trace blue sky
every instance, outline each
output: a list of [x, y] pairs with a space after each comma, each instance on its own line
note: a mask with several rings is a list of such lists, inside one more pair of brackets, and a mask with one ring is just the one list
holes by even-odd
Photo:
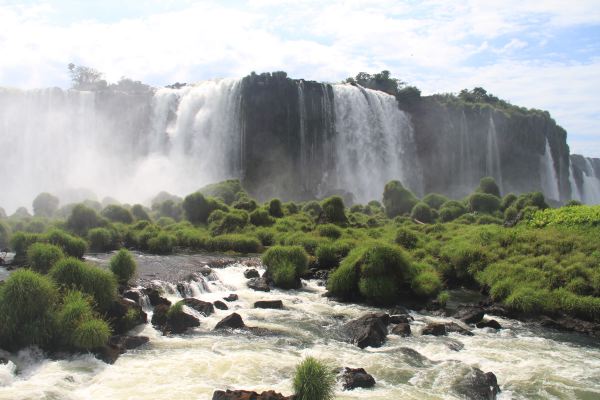
[[497, 2], [427, 0], [423, 1], [309, 0], [191, 1], [182, 0], [118, 1], [76, 1], [0, 0], [0, 86], [24, 87], [69, 86], [66, 64], [70, 62], [98, 68], [110, 82], [125, 76], [159, 86], [177, 81], [187, 82], [220, 77], [243, 76], [250, 72], [285, 70], [293, 77], [335, 82], [362, 71], [373, 73], [387, 68], [393, 75], [421, 88], [425, 94], [440, 92], [456, 92], [465, 87], [483, 86], [491, 93], [519, 105], [549, 110], [558, 123], [567, 129], [572, 152], [600, 158], [600, 4], [597, 0], [547, 1], [506, 0]]

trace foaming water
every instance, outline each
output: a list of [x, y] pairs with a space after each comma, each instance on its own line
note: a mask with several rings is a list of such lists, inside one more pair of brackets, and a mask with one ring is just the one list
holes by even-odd
[[556, 201], [560, 200], [560, 196], [559, 183], [549, 142], [547, 138], [545, 140], [545, 152], [541, 159], [541, 185], [544, 194], [549, 198]]
[[[292, 390], [292, 378], [295, 365], [308, 355], [316, 356], [335, 367], [363, 367], [378, 380], [375, 388], [344, 392], [338, 384], [336, 399], [458, 399], [452, 392], [452, 383], [474, 367], [495, 373], [503, 391], [499, 399], [591, 399], [600, 397], [600, 349], [585, 341], [564, 341], [568, 336], [539, 331], [519, 322], [495, 318], [506, 328], [497, 332], [487, 329], [475, 329], [472, 338], [450, 333], [448, 337], [421, 336], [420, 331], [425, 323], [440, 319], [414, 313], [413, 336], [406, 339], [392, 334], [382, 348], [362, 350], [339, 339], [338, 328], [348, 320], [375, 310], [361, 305], [339, 303], [323, 297], [325, 289], [311, 280], [302, 290], [258, 292], [247, 289], [243, 272], [247, 267], [241, 264], [233, 264], [227, 268], [215, 269], [207, 276], [195, 278], [205, 290], [197, 296], [204, 301], [215, 301], [235, 292], [239, 297], [238, 301], [227, 303], [231, 310], [216, 310], [210, 317], [201, 317], [201, 326], [184, 335], [163, 336], [149, 325], [137, 328], [133, 333], [150, 336], [150, 344], [123, 354], [112, 367], [85, 355], [59, 361], [45, 360], [40, 353], [30, 350], [19, 353], [9, 364], [0, 366], [0, 399], [132, 399], [145, 398], [168, 399], [210, 399], [214, 390], [232, 388], [259, 390], [274, 389], [288, 395]], [[247, 325], [269, 329], [273, 334], [259, 336], [248, 332], [212, 332], [216, 322], [232, 312], [240, 313]], [[285, 306], [283, 310], [253, 309], [254, 301], [280, 298]], [[174, 302], [182, 298], [175, 285], [157, 281], [165, 289], [165, 295]], [[416, 350], [420, 356], [406, 349]], [[460, 351], [450, 350], [463, 346]]]

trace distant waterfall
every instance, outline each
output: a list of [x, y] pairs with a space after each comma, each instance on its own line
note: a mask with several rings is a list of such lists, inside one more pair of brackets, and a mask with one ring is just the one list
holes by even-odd
[[559, 184], [549, 142], [546, 137], [545, 142], [545, 152], [541, 159], [541, 185], [543, 193], [550, 199], [557, 201], [560, 201], [560, 195]]
[[363, 202], [381, 198], [385, 183], [393, 179], [399, 180], [414, 191], [419, 192], [420, 172], [417, 160], [412, 126], [409, 116], [399, 109], [394, 97], [381, 92], [348, 85], [334, 85], [335, 126], [336, 178], [338, 187], [354, 194], [356, 201]]
[[579, 188], [576, 182], [573, 168], [574, 168], [572, 163], [570, 163], [569, 168], [569, 182], [571, 189], [571, 199], [579, 201], [583, 201], [582, 196]]
[[586, 204], [600, 204], [600, 177], [596, 176], [594, 168], [590, 159], [585, 157], [585, 169], [581, 172], [583, 172], [583, 186], [582, 195], [583, 199]]
[[494, 178], [499, 187], [501, 192], [503, 191], [502, 173], [500, 159], [500, 154], [498, 144], [497, 133], [494, 120], [490, 113], [489, 121], [486, 144], [486, 174]]

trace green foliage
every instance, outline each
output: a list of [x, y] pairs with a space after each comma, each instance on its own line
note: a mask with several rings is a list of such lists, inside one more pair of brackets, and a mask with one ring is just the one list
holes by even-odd
[[164, 232], [161, 232], [157, 235], [152, 237], [147, 241], [148, 251], [154, 254], [171, 254], [177, 241], [176, 237], [168, 233]]
[[155, 210], [158, 218], [165, 217], [170, 218], [176, 221], [180, 220], [181, 216], [183, 212], [182, 204], [180, 201], [176, 201], [172, 199], [168, 199], [158, 203], [153, 203], [153, 210]]
[[342, 235], [342, 230], [337, 226], [333, 224], [325, 224], [323, 225], [319, 225], [317, 228], [318, 234], [323, 237], [331, 238], [332, 239], [337, 239], [341, 237]]
[[413, 249], [417, 246], [418, 240], [418, 236], [411, 230], [407, 228], [401, 228], [396, 232], [395, 242], [403, 247], [408, 250]]
[[11, 235], [11, 230], [9, 226], [9, 225], [2, 221], [0, 221], [0, 250], [7, 248], [9, 246]]
[[600, 226], [600, 206], [571, 206], [569, 207], [563, 207], [555, 209], [549, 209], [538, 210], [532, 213], [528, 221], [528, 225], [534, 227], [558, 226], [575, 227], [590, 226], [588, 227]]
[[111, 204], [104, 208], [101, 213], [102, 216], [113, 222], [120, 222], [126, 224], [131, 224], [134, 220], [132, 213], [127, 209], [121, 206], [115, 204]]
[[493, 177], [485, 177], [480, 180], [479, 188], [478, 186], [477, 190], [477, 192], [489, 194], [498, 197], [500, 197], [500, 190]]
[[103, 223], [95, 210], [82, 204], [76, 204], [72, 210], [66, 222], [67, 227], [78, 235], [85, 235], [89, 229], [101, 226]]
[[400, 215], [409, 213], [418, 201], [414, 194], [407, 189], [398, 181], [390, 181], [385, 186], [383, 196], [383, 202], [386, 214], [390, 219]]
[[258, 238], [262, 245], [263, 246], [271, 246], [276, 243], [275, 242], [275, 234], [272, 229], [264, 228], [260, 228], [262, 229], [257, 229], [255, 232], [256, 237]]
[[133, 257], [129, 251], [125, 249], [121, 249], [116, 255], [111, 258], [110, 263], [110, 269], [117, 278], [118, 282], [122, 284], [127, 284], [129, 280], [133, 277], [137, 268], [136, 263]]
[[57, 325], [60, 331], [62, 345], [70, 347], [74, 347], [74, 333], [76, 329], [80, 324], [93, 318], [93, 312], [89, 298], [79, 291], [68, 291], [64, 297], [62, 306], [60, 308], [57, 314]]
[[[394, 96], [398, 96], [405, 101], [410, 99], [414, 100], [414, 97], [417, 97], [415, 92], [418, 92], [418, 97], [420, 97], [420, 91], [414, 87], [410, 87], [411, 89], [405, 88], [406, 83], [396, 78], [392, 78], [390, 72], [386, 70], [384, 70], [379, 73], [371, 74], [364, 72], [360, 72], [353, 78], [346, 79], [345, 83], [357, 84], [367, 88], [384, 92]], [[409, 89], [405, 91], [403, 91], [404, 89]]]
[[32, 270], [41, 273], [47, 273], [54, 264], [65, 256], [64, 255], [60, 247], [46, 243], [34, 243], [27, 249], [27, 263]]
[[491, 194], [485, 193], [474, 193], [469, 196], [469, 207], [472, 212], [492, 213], [500, 209], [500, 201], [499, 197]]
[[539, 192], [533, 192], [521, 194], [513, 204], [514, 204], [519, 211], [526, 209], [524, 208], [532, 207], [540, 209], [544, 209], [549, 208], [545, 200], [543, 193]]
[[34, 243], [42, 241], [42, 236], [38, 234], [33, 234], [21, 232], [15, 232], [11, 237], [11, 247], [15, 253], [15, 258], [20, 259], [25, 259], [28, 248]]
[[217, 210], [211, 213], [208, 219], [210, 234], [217, 235], [239, 232], [245, 227], [248, 222], [249, 217], [246, 211], [234, 209], [228, 212]]
[[58, 298], [58, 292], [52, 281], [46, 277], [30, 270], [23, 269], [13, 272], [0, 288], [0, 344], [7, 349], [15, 349], [31, 345], [38, 345], [43, 346], [50, 341], [54, 333], [54, 321], [53, 317], [55, 304]]
[[341, 225], [345, 225], [348, 221], [345, 213], [345, 208], [343, 200], [340, 196], [333, 196], [326, 198], [321, 204], [322, 210], [322, 215], [325, 222], [335, 224]]
[[453, 200], [449, 200], [442, 205], [439, 212], [439, 217], [442, 222], [449, 222], [454, 220], [464, 215], [467, 211], [465, 206], [461, 203]]
[[305, 233], [301, 232], [297, 232], [284, 236], [280, 243], [289, 246], [302, 246], [308, 254], [314, 255], [316, 250], [318, 246], [322, 240], [310, 234]]
[[411, 283], [412, 290], [416, 295], [421, 297], [428, 298], [436, 297], [440, 292], [442, 288], [442, 283], [439, 274], [431, 267], [421, 269], [417, 274], [416, 274]]
[[250, 221], [253, 225], [258, 226], [270, 226], [275, 223], [275, 219], [270, 216], [269, 212], [263, 209], [257, 209], [249, 214]]
[[45, 192], [40, 194], [33, 200], [33, 210], [35, 216], [40, 216], [49, 218], [53, 216], [58, 209], [59, 204], [59, 200], [57, 197]]
[[246, 194], [243, 189], [239, 180], [235, 179], [236, 180], [228, 180], [217, 183], [206, 185], [198, 191], [206, 196], [210, 196], [218, 199], [225, 203], [225, 204], [230, 205], [241, 196]]
[[85, 350], [89, 350], [100, 347], [107, 343], [111, 335], [111, 331], [109, 325], [104, 321], [100, 319], [90, 319], [79, 324], [73, 332], [73, 344], [78, 348]]
[[435, 193], [431, 193], [427, 195], [421, 200], [433, 209], [439, 210], [443, 204], [450, 200], [446, 197], [440, 194]]
[[509, 193], [502, 198], [501, 203], [500, 210], [504, 211], [513, 205], [517, 199], [516, 195], [512, 193]]
[[315, 253], [318, 263], [321, 268], [330, 269], [337, 267], [341, 258], [338, 252], [338, 248], [334, 244], [330, 243], [321, 243], [316, 249]]
[[151, 219], [148, 213], [145, 208], [141, 205], [140, 204], [136, 204], [131, 208], [131, 213], [135, 219], [136, 220], [142, 220], [151, 221]]
[[268, 207], [269, 215], [275, 218], [280, 218], [284, 216], [281, 200], [277, 199], [272, 199], [269, 203]]
[[302, 207], [302, 211], [309, 214], [312, 218], [315, 218], [319, 216], [322, 212], [323, 211], [321, 205], [316, 201], [309, 201]]
[[230, 234], [228, 235], [223, 235], [214, 237], [209, 239], [207, 245], [210, 251], [225, 252], [231, 251], [244, 254], [251, 253], [258, 253], [261, 249], [261, 244], [255, 237], [238, 234]]
[[57, 229], [52, 229], [45, 234], [45, 237], [48, 242], [57, 246], [61, 247], [65, 254], [74, 257], [79, 258], [83, 258], [87, 245], [83, 239], [69, 234], [61, 230]]
[[412, 209], [411, 214], [411, 218], [419, 221], [425, 223], [430, 223], [434, 221], [434, 214], [431, 208], [426, 203], [422, 202], [418, 202]]
[[194, 224], [206, 223], [209, 215], [216, 210], [221, 210], [226, 211], [227, 207], [222, 203], [210, 197], [205, 197], [201, 192], [196, 192], [185, 197], [183, 204], [183, 209], [188, 220]]
[[293, 383], [294, 392], [297, 400], [333, 400], [335, 393], [335, 374], [322, 362], [312, 357], [306, 357], [296, 368]]
[[262, 256], [262, 260], [267, 269], [267, 271], [273, 279], [275, 286], [287, 289], [299, 287], [300, 278], [306, 271], [308, 264], [308, 255], [302, 247], [298, 246], [273, 246], [266, 251]]
[[100, 252], [104, 252], [112, 250], [117, 246], [114, 240], [113, 235], [108, 229], [104, 228], [94, 228], [89, 230], [87, 235], [90, 246], [90, 251]]
[[457, 278], [462, 281], [469, 281], [470, 278], [479, 271], [483, 270], [488, 262], [489, 256], [482, 245], [472, 241], [468, 241], [461, 238], [456, 238], [442, 247], [441, 252], [442, 261], [446, 263], [447, 267], [443, 272], [449, 278]]

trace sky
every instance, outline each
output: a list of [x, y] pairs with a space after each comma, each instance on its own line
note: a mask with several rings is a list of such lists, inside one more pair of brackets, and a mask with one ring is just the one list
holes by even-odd
[[0, 0], [0, 86], [27, 88], [56, 86], [66, 88], [70, 85], [67, 66], [70, 62], [99, 69], [110, 83], [126, 77], [156, 86], [224, 77], [242, 77], [251, 72], [285, 71], [292, 77], [336, 83], [359, 72], [391, 71], [392, 75], [420, 88], [424, 94], [451, 92], [481, 86], [497, 96], [517, 105], [548, 110], [556, 121], [567, 130], [571, 152], [600, 158], [600, 0], [504, 0], [500, 1], [474, 0], [375, 1], [357, 0], [280, 0], [216, 1], [150, 0], [146, 1]]

